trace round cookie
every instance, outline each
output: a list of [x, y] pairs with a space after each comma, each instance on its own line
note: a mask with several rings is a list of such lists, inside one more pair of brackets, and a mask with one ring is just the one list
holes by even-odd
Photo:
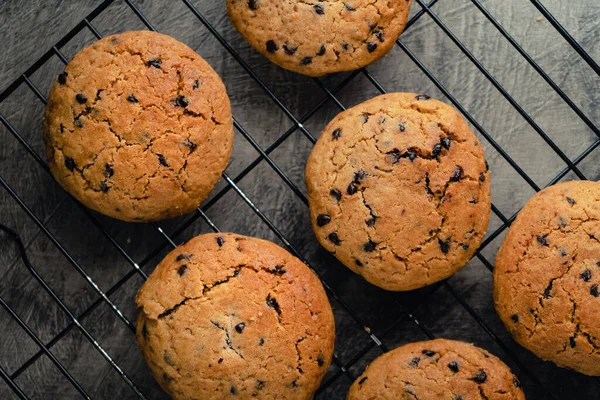
[[174, 399], [236, 398], [311, 399], [330, 364], [334, 343], [334, 322], [331, 307], [319, 279], [306, 265], [275, 244], [264, 240], [228, 233], [201, 235], [176, 248], [161, 262], [137, 294], [137, 341], [157, 381]]
[[525, 397], [518, 380], [500, 359], [486, 351], [468, 343], [443, 339], [407, 344], [382, 355], [373, 361], [366, 370], [352, 385], [347, 396], [348, 400], [364, 400], [377, 398], [394, 399], [439, 399], [458, 400], [465, 399], [508, 400], [521, 400]]
[[562, 367], [567, 367], [588, 375], [600, 376], [600, 319], [597, 314], [600, 309], [600, 182], [573, 181], [555, 185], [542, 190], [530, 199], [520, 212], [510, 228], [496, 257], [494, 272], [494, 297], [496, 309], [501, 319], [516, 341], [543, 359], [552, 361]]
[[182, 215], [195, 209], [209, 193], [219, 179], [229, 159], [233, 142], [233, 131], [230, 104], [224, 85], [213, 69], [189, 47], [168, 36], [147, 31], [131, 31], [103, 38], [77, 53], [58, 77], [50, 92], [44, 118], [43, 131], [50, 170], [60, 185], [83, 204], [104, 214], [125, 221], [154, 221]]
[[376, 97], [339, 114], [325, 128], [310, 155], [306, 169], [306, 181], [313, 229], [320, 243], [346, 266], [372, 283], [387, 290], [405, 291], [415, 289], [449, 277], [466, 264], [480, 245], [487, 227], [490, 211], [490, 175], [481, 145], [459, 113], [452, 107], [423, 95], [408, 93], [392, 93]]
[[227, 0], [227, 12], [233, 25], [250, 44], [272, 62], [286, 69], [310, 76], [319, 76], [329, 73], [353, 70], [363, 67], [379, 59], [389, 52], [407, 23], [411, 0], [395, 0], [391, 1], [377, 0], [332, 0], [315, 2], [283, 0]]

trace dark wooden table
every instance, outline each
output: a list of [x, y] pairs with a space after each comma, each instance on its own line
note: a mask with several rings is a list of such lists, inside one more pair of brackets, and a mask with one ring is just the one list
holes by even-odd
[[[254, 159], [260, 162], [237, 182], [237, 186], [369, 328], [389, 348], [434, 336], [470, 341], [489, 350], [509, 364], [521, 381], [530, 400], [546, 398], [548, 392], [560, 399], [600, 399], [598, 381], [539, 360], [512, 340], [494, 312], [491, 295], [492, 276], [483, 259], [492, 263], [505, 231], [497, 233], [476, 259], [446, 283], [401, 295], [380, 290], [350, 272], [320, 248], [312, 234], [306, 206], [290, 187], [305, 193], [302, 172], [314, 138], [339, 110], [379, 94], [371, 79], [389, 91], [414, 91], [449, 100], [400, 46], [362, 73], [328, 76], [317, 81], [276, 68], [248, 46], [229, 24], [222, 1], [196, 0], [190, 1], [254, 74], [256, 81], [181, 1], [134, 1], [153, 26], [195, 48], [222, 76], [231, 98], [234, 116], [245, 132], [237, 131], [235, 147], [227, 174], [234, 180]], [[131, 330], [83, 276], [88, 275], [129, 322], [135, 319], [134, 294], [144, 280], [131, 261], [148, 274], [171, 247], [154, 224], [125, 224], [82, 209], [57, 185], [3, 122], [0, 126], [0, 186], [0, 222], [17, 232], [36, 271], [76, 317], [85, 312], [80, 322], [148, 399], [166, 398], [150, 375], [135, 344]], [[569, 159], [574, 160], [599, 138], [524, 59], [469, 0], [440, 0], [431, 10], [535, 122], [529, 123], [426, 13], [402, 35], [402, 43], [480, 125], [475, 131], [483, 141], [492, 172], [493, 202], [498, 212], [491, 219], [488, 236], [502, 226], [502, 217], [510, 218], [538, 188], [548, 185], [567, 165], [533, 126], [544, 132]], [[481, 0], [484, 6], [595, 125], [600, 121], [600, 79], [528, 0]], [[0, 89], [5, 88], [98, 5], [99, 1], [9, 0], [0, 3]], [[0, 297], [45, 344], [70, 325], [72, 321], [27, 269], [13, 240], [0, 233]], [[135, 393], [78, 328], [71, 329], [49, 349], [93, 399], [136, 398]], [[341, 373], [339, 365], [332, 366], [325, 381], [340, 375], [317, 397], [343, 399], [351, 382], [382, 350], [339, 302], [332, 298], [337, 326], [336, 356], [349, 373]], [[206, 216], [221, 229], [283, 242], [232, 186], [222, 180], [207, 203]], [[546, 6], [593, 58], [600, 60], [600, 3], [596, 0], [543, 0]], [[43, 155], [41, 120], [44, 104], [24, 83], [0, 104], [0, 113], [37, 154]], [[14, 379], [30, 398], [66, 399], [82, 397], [45, 354]], [[40, 349], [4, 308], [0, 307], [0, 367], [12, 375]], [[145, 27], [123, 0], [117, 0], [91, 22], [101, 35]], [[211, 229], [203, 218], [195, 219], [181, 234], [173, 233], [188, 217], [158, 224], [177, 243]], [[45, 96], [52, 82], [64, 65], [54, 56], [29, 78]], [[594, 150], [577, 165], [581, 174], [591, 180], [600, 178], [600, 150]], [[270, 152], [270, 158], [290, 180], [287, 185], [243, 134], [250, 135], [263, 150], [271, 147], [289, 129], [287, 138]], [[91, 31], [85, 28], [61, 49], [67, 58], [95, 39]], [[531, 179], [525, 180], [482, 133], [488, 134]], [[277, 97], [293, 117], [302, 120], [304, 133], [261, 85]], [[0, 379], [0, 399], [16, 398], [5, 382]], [[6, 184], [38, 220], [38, 224], [7, 190]], [[563, 179], [575, 179], [577, 175], [570, 171]], [[346, 80], [350, 80], [339, 92], [334, 89]], [[338, 104], [325, 91], [335, 92]], [[422, 8], [415, 2], [412, 15]], [[125, 258], [115, 243], [132, 258]]]

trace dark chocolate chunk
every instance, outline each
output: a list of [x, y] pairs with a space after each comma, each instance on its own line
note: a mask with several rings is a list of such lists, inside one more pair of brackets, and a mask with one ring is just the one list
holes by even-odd
[[266, 48], [268, 52], [272, 53], [276, 52], [279, 48], [276, 43], [272, 40], [270, 40], [266, 42]]
[[235, 387], [232, 385], [230, 388], [230, 392], [232, 395], [236, 395], [237, 392]]
[[407, 364], [412, 367], [417, 367], [420, 361], [420, 359], [419, 357], [415, 357]]
[[347, 51], [349, 49], [349, 45], [346, 43], [344, 43], [340, 46], [342, 46], [343, 50]]
[[485, 182], [485, 174], [483, 173], [481, 173], [479, 177], [479, 182], [481, 183]]
[[463, 168], [459, 166], [457, 166], [453, 173], [452, 177], [450, 178], [450, 182], [456, 182], [460, 180], [463, 174]]
[[400, 123], [399, 126], [400, 133], [401, 132], [405, 132], [406, 128], [406, 127], [404, 123]]
[[316, 14], [323, 15], [325, 12], [324, 7], [322, 5], [318, 4], [319, 5], [314, 5], [313, 8]]
[[296, 379], [292, 381], [290, 386], [293, 388], [297, 387], [298, 386], [297, 383], [297, 379]]
[[160, 164], [161, 165], [165, 167], [169, 167], [169, 165], [164, 155], [156, 153]]
[[365, 171], [361, 169], [354, 174], [354, 178], [353, 182], [357, 184], [358, 184], [363, 180], [364, 180], [367, 175], [366, 171]]
[[415, 151], [411, 149], [410, 149], [401, 157], [405, 157], [407, 158], [412, 162], [416, 159], [417, 155]]
[[581, 279], [582, 279], [587, 282], [592, 278], [592, 275], [591, 270], [587, 269], [585, 271], [580, 274]]
[[422, 355], [423, 354], [426, 356], [431, 358], [431, 357], [435, 356], [436, 352], [433, 352], [435, 351], [425, 349], [425, 350], [422, 351]]
[[176, 258], [176, 262], [179, 262], [183, 260], [190, 260], [191, 258], [191, 254], [187, 253], [180, 253]]
[[325, 45], [321, 45], [321, 47], [320, 48], [316, 54], [318, 56], [323, 56], [325, 54], [326, 50], [326, 49]]
[[307, 56], [303, 58], [302, 59], [300, 62], [301, 65], [307, 65], [312, 63], [312, 57]]
[[440, 144], [436, 144], [433, 149], [432, 151], [432, 155], [433, 157], [437, 157], [440, 153], [442, 150], [442, 145]]
[[339, 190], [335, 189], [332, 189], [329, 194], [337, 200], [341, 200], [342, 194]]
[[335, 129], [332, 133], [333, 140], [334, 139], [338, 139], [341, 135], [341, 130], [339, 129]]
[[376, 37], [379, 41], [383, 43], [384, 41], [384, 36], [383, 31], [375, 31], [374, 33]]
[[460, 395], [456, 395], [453, 400], [463, 400], [463, 397]]
[[267, 295], [266, 302], [267, 306], [272, 308], [279, 314], [281, 314], [281, 310], [279, 305], [276, 299], [269, 294]]
[[447, 365], [449, 369], [455, 373], [457, 373], [459, 370], [459, 365], [456, 361], [452, 361]]
[[138, 103], [138, 99], [132, 94], [131, 94], [127, 97], [127, 101], [128, 101], [132, 103]]
[[220, 236], [219, 235], [216, 239], [216, 241], [219, 247], [222, 247], [224, 243], [224, 238]]
[[377, 218], [375, 217], [377, 216], [373, 216], [371, 217], [365, 221], [366, 225], [370, 227], [374, 226]]
[[235, 329], [237, 333], [242, 333], [245, 327], [245, 323], [243, 321], [235, 326]]
[[68, 73], [66, 72], [64, 72], [58, 75], [58, 82], [62, 85], [66, 84], [66, 79], [67, 81]]
[[377, 48], [377, 43], [373, 42], [367, 42], [367, 49], [370, 53], [374, 52]]
[[290, 47], [287, 43], [283, 45], [284, 52], [289, 55], [293, 55], [296, 52], [297, 48], [298, 47]]
[[183, 145], [188, 148], [190, 149], [190, 154], [196, 149], [197, 145], [188, 139], [187, 138], [183, 141]]
[[69, 157], [65, 157], [64, 163], [66, 168], [71, 171], [72, 171], [76, 168], [76, 164], [73, 159]]
[[549, 246], [547, 241], [546, 236], [537, 236], [537, 240], [540, 245], [545, 246]]
[[333, 232], [334, 233], [330, 233], [327, 237], [332, 243], [336, 245], [340, 245], [341, 243], [341, 241], [338, 236], [337, 233]]
[[274, 273], [279, 275], [283, 275], [286, 271], [283, 265], [276, 265], [273, 270]]
[[162, 61], [158, 58], [154, 58], [150, 60], [145, 64], [149, 67], [160, 68], [162, 63]]
[[362, 378], [361, 378], [358, 383], [360, 385], [361, 385], [369, 378], [366, 376]]
[[356, 11], [356, 9], [348, 4], [344, 4], [345, 9], [348, 11]]
[[347, 192], [350, 196], [351, 195], [355, 194], [358, 190], [358, 188], [352, 183], [348, 185]]
[[174, 105], [185, 108], [186, 107], [188, 106], [189, 102], [187, 98], [183, 96], [178, 96], [174, 101]]
[[264, 387], [264, 383], [265, 385], [264, 381], [258, 380], [257, 379], [256, 388], [258, 390], [262, 390]]
[[415, 97], [416, 100], [426, 100], [430, 99], [430, 96], [424, 94], [420, 94]]
[[593, 285], [590, 289], [590, 294], [595, 297], [599, 297], [600, 296], [599, 287], [598, 285]]
[[187, 265], [183, 265], [179, 267], [177, 271], [179, 275], [179, 276], [183, 276], [186, 272], [188, 268]]
[[515, 323], [519, 322], [519, 315], [517, 314], [512, 314], [510, 318], [511, 318], [511, 320]]
[[114, 175], [114, 171], [111, 165], [109, 164], [105, 164], [104, 172], [104, 176], [107, 178], [109, 178], [113, 176]]
[[571, 205], [575, 204], [575, 200], [574, 199], [570, 197], [566, 197], [566, 198], [570, 205], [571, 203]]
[[106, 183], [106, 181], [101, 181], [99, 185], [102, 192], [106, 193], [110, 188]]
[[363, 265], [363, 264], [360, 260], [356, 259], [355, 260], [355, 264], [360, 267], [364, 266]]
[[85, 104], [87, 102], [87, 98], [82, 93], [78, 93], [75, 97], [77, 102], [80, 104]]
[[450, 248], [450, 244], [451, 244], [450, 240], [444, 241], [438, 238], [438, 242], [441, 250], [444, 254], [447, 254], [449, 252]]
[[260, 338], [259, 341], [259, 346], [263, 346], [265, 342], [264, 338]]
[[472, 380], [477, 383], [480, 384], [484, 383], [487, 379], [487, 375], [485, 371], [484, 370], [480, 370], [479, 372], [473, 375]]
[[197, 79], [195, 80], [194, 81], [192, 88], [192, 89], [196, 90], [195, 89], [199, 88], [200, 84], [199, 80]]
[[371, 252], [375, 250], [377, 244], [371, 240], [368, 241], [368, 242], [363, 245], [363, 247], [364, 251], [369, 252]]
[[447, 137], [445, 137], [441, 139], [441, 143], [444, 148], [449, 149], [451, 144], [451, 140]]
[[569, 338], [569, 343], [571, 348], [575, 348], [576, 346], [575, 336], [573, 336]]
[[223, 358], [219, 358], [218, 362], [219, 364], [223, 362]]
[[320, 214], [319, 216], [318, 214], [316, 221], [318, 226], [321, 227], [322, 227], [326, 225], [331, 222], [331, 217], [327, 214]]
[[258, 8], [258, 4], [259, 0], [248, 0], [248, 7], [252, 10], [257, 10]]
[[83, 121], [78, 117], [74, 119], [74, 125], [79, 128], [82, 128], [84, 125]]
[[317, 358], [317, 363], [319, 367], [322, 367], [325, 363], [322, 355], [319, 355]]

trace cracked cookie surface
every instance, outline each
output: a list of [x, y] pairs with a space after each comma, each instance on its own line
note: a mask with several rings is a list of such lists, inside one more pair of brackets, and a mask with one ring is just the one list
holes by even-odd
[[227, 0], [227, 11], [232, 24], [250, 44], [272, 62], [286, 69], [310, 76], [320, 76], [328, 73], [358, 69], [377, 60], [390, 51], [406, 24], [412, 0], [299, 0]]
[[77, 53], [58, 77], [50, 92], [44, 118], [43, 130], [49, 167], [54, 177], [63, 188], [88, 207], [112, 217], [126, 221], [148, 221], [165, 219], [185, 214], [198, 207], [219, 179], [229, 159], [233, 142], [233, 131], [230, 105], [224, 85], [213, 69], [193, 50], [169, 36], [147, 31], [132, 31], [103, 38]]
[[466, 264], [481, 243], [488, 223], [490, 211], [490, 175], [481, 145], [459, 113], [452, 107], [423, 95], [408, 93], [392, 93], [376, 97], [339, 114], [325, 128], [309, 157], [306, 169], [306, 180], [313, 228], [320, 243], [349, 268], [377, 286], [390, 290], [412, 290], [449, 277]]
[[530, 199], [520, 212], [508, 232], [497, 255], [494, 270], [494, 297], [496, 309], [501, 319], [516, 341], [543, 359], [588, 375], [600, 375], [600, 297], [600, 182], [572, 181], [552, 186], [541, 191]]
[[365, 371], [352, 385], [347, 396], [347, 400], [392, 399], [422, 400], [429, 399], [462, 400], [484, 399], [491, 400], [521, 400], [525, 398], [518, 379], [500, 359], [486, 351], [468, 343], [443, 339], [407, 344], [382, 355], [372, 362]]
[[175, 399], [235, 398], [310, 399], [318, 387], [331, 361], [334, 342], [334, 321], [329, 301], [317, 276], [302, 262], [271, 242], [229, 233], [201, 235], [176, 248], [161, 262], [137, 294], [137, 340], [148, 364], [159, 384]]

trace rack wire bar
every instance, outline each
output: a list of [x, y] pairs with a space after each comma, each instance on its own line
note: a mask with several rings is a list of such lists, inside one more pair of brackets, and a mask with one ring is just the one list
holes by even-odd
[[[0, 367], [0, 376], [19, 398], [27, 398], [27, 393], [14, 381], [43, 356], [47, 356], [83, 398], [90, 398], [86, 391], [50, 351], [69, 332], [76, 327], [96, 349], [132, 390], [136, 397], [144, 399], [144, 394], [81, 323], [105, 302], [130, 331], [135, 332], [135, 328], [109, 298], [137, 274], [144, 280], [148, 276], [140, 269], [168, 246], [176, 247], [175, 239], [200, 218], [216, 233], [219, 229], [206, 213], [232, 189], [291, 252], [317, 273], [327, 292], [341, 307], [340, 311], [348, 314], [369, 339], [369, 343], [345, 363], [336, 355], [333, 360], [336, 370], [328, 380], [323, 383], [317, 394], [321, 394], [343, 375], [351, 382], [356, 378], [349, 370], [370, 351], [376, 347], [385, 353], [388, 349], [384, 342], [387, 335], [405, 321], [411, 321], [427, 338], [434, 338], [433, 333], [420, 322], [414, 310], [409, 310], [396, 298], [395, 305], [401, 313], [387, 328], [375, 334], [362, 318], [307, 261], [278, 228], [237, 184], [264, 160], [303, 204], [307, 205], [306, 196], [269, 155], [297, 131], [314, 144], [316, 140], [303, 124], [330, 101], [343, 111], [344, 105], [336, 98], [336, 94], [351, 83], [359, 74], [363, 74], [378, 91], [385, 93], [385, 89], [366, 68], [350, 73], [334, 88], [329, 90], [318, 77], [312, 80], [326, 95], [302, 117], [297, 118], [189, 0], [181, 1], [249, 76], [287, 117], [293, 124], [264, 150], [248, 131], [234, 117], [234, 127], [259, 155], [234, 178], [223, 172], [223, 179], [228, 184], [169, 234], [157, 223], [151, 224], [163, 240], [161, 244], [151, 251], [140, 263], [136, 262], [90, 211], [76, 201], [84, 213], [132, 268], [106, 291], [101, 290], [87, 273], [0, 175], [0, 184], [98, 295], [95, 301], [76, 317], [31, 264], [26, 253], [27, 249], [15, 231], [1, 224], [0, 228], [17, 244], [20, 256], [32, 276], [68, 316], [71, 322], [45, 344], [36, 336], [13, 308], [0, 296], [0, 304], [40, 349], [11, 374]], [[599, 139], [573, 160], [569, 159], [560, 148], [452, 32], [431, 9], [439, 0], [415, 0], [421, 9], [407, 22], [407, 29], [426, 15], [435, 23], [563, 161], [566, 166], [549, 184], [554, 184], [570, 172], [585, 180], [584, 175], [577, 166], [600, 146], [600, 130], [504, 28], [478, 0], [470, 0], [473, 4]], [[69, 61], [60, 50], [86, 27], [98, 40], [103, 36], [91, 22], [116, 0], [105, 0], [35, 62], [0, 94], [0, 104], [22, 85], [26, 85], [41, 102], [46, 104], [47, 99], [29, 78], [55, 55], [65, 64]], [[538, 192], [540, 188], [399, 38], [395, 43], [478, 131], [485, 139], [531, 188]], [[542, 392], [549, 398], [556, 398], [520, 360], [455, 289], [448, 280], [433, 286], [422, 298], [428, 298], [443, 286], [461, 306], [518, 367], [523, 374]], [[600, 67], [569, 33], [538, 0], [530, 0], [533, 4], [596, 73], [600, 75]], [[501, 226], [488, 235], [475, 255], [489, 271], [494, 267], [480, 252], [512, 223], [517, 214], [507, 217], [493, 204], [492, 211], [501, 219]], [[0, 112], [0, 121], [43, 169], [49, 174], [48, 165]], [[153, 25], [132, 0], [122, 1], [148, 29], [155, 30]], [[599, 379], [591, 379], [599, 386]]]

